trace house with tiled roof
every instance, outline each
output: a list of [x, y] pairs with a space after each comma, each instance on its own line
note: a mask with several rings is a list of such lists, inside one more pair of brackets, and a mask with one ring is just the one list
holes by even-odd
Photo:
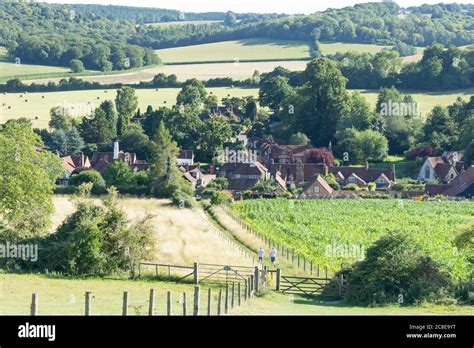
[[417, 179], [419, 182], [434, 181], [438, 181], [441, 183], [447, 184], [456, 178], [464, 169], [464, 162], [463, 164], [464, 154], [462, 151], [446, 151], [441, 156], [433, 157], [428, 157], [423, 164], [419, 172]]
[[432, 196], [437, 195], [441, 195], [453, 197], [462, 197], [470, 199], [474, 198], [474, 166], [472, 166], [461, 173], [454, 179], [447, 184], [439, 184], [431, 185], [429, 184], [425, 186], [425, 193]]
[[149, 171], [149, 165], [146, 161], [138, 159], [136, 154], [132, 153], [124, 152], [119, 149], [119, 142], [115, 140], [113, 152], [97, 152], [93, 154], [91, 161], [91, 169], [100, 172], [102, 175], [107, 166], [113, 163], [114, 161], [121, 160], [127, 163], [131, 168], [133, 172], [145, 171]]
[[82, 154], [80, 155], [74, 155], [68, 156], [61, 158], [62, 164], [65, 171], [65, 176], [58, 180], [59, 185], [60, 184], [68, 183], [67, 182], [73, 174], [76, 174], [82, 171], [87, 170], [91, 168], [91, 163], [87, 155]]
[[303, 192], [307, 198], [312, 198], [316, 197], [332, 195], [334, 190], [321, 175], [316, 175], [316, 177], [307, 184], [304, 189]]

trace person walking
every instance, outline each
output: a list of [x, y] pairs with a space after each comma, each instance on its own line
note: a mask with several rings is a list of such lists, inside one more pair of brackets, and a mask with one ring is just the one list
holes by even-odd
[[258, 253], [259, 263], [262, 264], [263, 264], [264, 256], [265, 256], [265, 252], [263, 248], [261, 246], [259, 250], [258, 249]]
[[276, 249], [274, 248], [276, 247], [273, 247], [270, 253], [270, 260], [272, 265], [275, 266], [276, 259], [277, 253]]

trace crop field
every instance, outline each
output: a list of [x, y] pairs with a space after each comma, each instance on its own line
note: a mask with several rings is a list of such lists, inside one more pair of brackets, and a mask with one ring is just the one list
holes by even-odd
[[231, 62], [242, 61], [275, 60], [310, 59], [310, 49], [308, 44], [302, 41], [280, 40], [274, 40], [262, 38], [255, 38], [253, 39], [247, 39], [206, 44], [181, 47], [157, 50], [155, 51], [164, 63], [182, 63], [205, 62], [220, 62], [227, 61]]
[[452, 243], [459, 226], [474, 222], [474, 202], [419, 202], [404, 200], [306, 200], [298, 201], [282, 199], [274, 200], [250, 200], [234, 203], [232, 209], [247, 223], [260, 233], [294, 250], [310, 260], [334, 270], [339, 268], [342, 263], [351, 262], [363, 255], [363, 251], [380, 237], [389, 233], [399, 231], [412, 235], [429, 254], [456, 278], [464, 278], [468, 273], [468, 264], [464, 255], [459, 253]]
[[[106, 100], [115, 100], [116, 94], [116, 90], [88, 90], [84, 91], [76, 91], [21, 94], [23, 93], [14, 93], [0, 94], [0, 123], [4, 123], [9, 119], [13, 119], [24, 117], [31, 119], [34, 127], [43, 128], [47, 128], [50, 117], [50, 109], [56, 106], [61, 106], [67, 109], [73, 117], [80, 117], [88, 114], [102, 102]], [[176, 97], [180, 90], [177, 88], [164, 88], [159, 90], [151, 89], [136, 89], [140, 109], [144, 112], [149, 104], [155, 108], [162, 106], [173, 106], [176, 102]], [[258, 96], [258, 89], [228, 88], [207, 88], [208, 92], [214, 94], [221, 99], [230, 95], [234, 97], [253, 96]]]

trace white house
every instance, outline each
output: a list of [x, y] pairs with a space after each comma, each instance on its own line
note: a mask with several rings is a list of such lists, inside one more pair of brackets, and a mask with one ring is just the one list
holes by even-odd
[[194, 154], [192, 150], [181, 150], [178, 156], [177, 161], [177, 165], [180, 166], [186, 166], [186, 165], [190, 166], [194, 165]]

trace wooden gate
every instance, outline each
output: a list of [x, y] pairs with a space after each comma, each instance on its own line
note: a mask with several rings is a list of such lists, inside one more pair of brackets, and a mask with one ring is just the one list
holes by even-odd
[[215, 264], [199, 264], [199, 282], [204, 283], [218, 283], [222, 284], [243, 282], [243, 283], [251, 277], [255, 275], [255, 268], [246, 266], [223, 265]]
[[286, 294], [314, 295], [322, 293], [324, 289], [329, 283], [332, 280], [328, 278], [319, 278], [299, 277], [287, 276], [281, 275], [279, 285], [279, 290]]

